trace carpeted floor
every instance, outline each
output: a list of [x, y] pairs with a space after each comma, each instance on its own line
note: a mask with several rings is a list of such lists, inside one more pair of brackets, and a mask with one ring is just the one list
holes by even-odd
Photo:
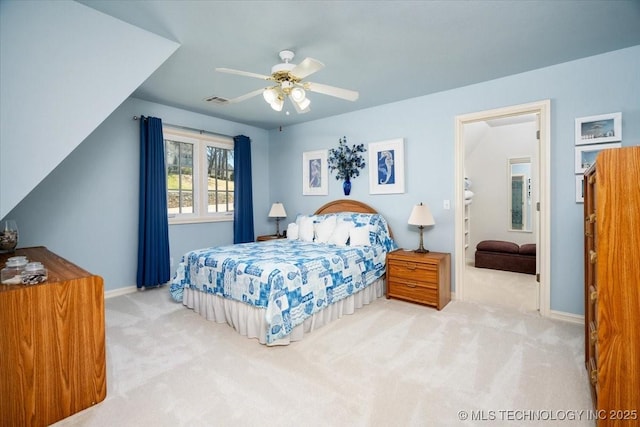
[[472, 260], [465, 265], [465, 300], [491, 305], [496, 305], [513, 308], [522, 311], [532, 313], [538, 311], [538, 285], [534, 275], [482, 268], [475, 268]]
[[509, 308], [454, 301], [440, 312], [423, 306], [382, 298], [356, 312], [305, 336], [304, 340], [285, 347], [268, 348], [241, 336], [225, 324], [212, 323], [170, 299], [166, 287], [112, 298], [106, 301], [108, 393], [106, 400], [55, 425], [60, 426], [474, 426], [594, 426], [585, 413], [592, 407], [583, 359], [583, 329], [578, 325], [548, 319]]

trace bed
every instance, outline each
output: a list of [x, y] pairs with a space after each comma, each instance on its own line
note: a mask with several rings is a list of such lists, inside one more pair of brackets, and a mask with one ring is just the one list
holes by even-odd
[[289, 224], [288, 238], [266, 241], [199, 249], [186, 253], [182, 258], [170, 287], [172, 298], [209, 320], [230, 325], [242, 335], [269, 346], [284, 345], [303, 339], [305, 334], [364, 306], [384, 295], [386, 253], [397, 248], [385, 218], [368, 205], [354, 200], [338, 200], [324, 205], [311, 215], [298, 215], [294, 224]]

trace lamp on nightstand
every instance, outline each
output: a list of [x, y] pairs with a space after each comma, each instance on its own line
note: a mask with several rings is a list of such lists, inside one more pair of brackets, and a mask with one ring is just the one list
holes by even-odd
[[272, 204], [272, 206], [268, 215], [271, 218], [276, 218], [276, 236], [280, 238], [279, 224], [280, 218], [286, 218], [287, 215], [284, 207], [282, 203], [278, 202]]
[[419, 248], [413, 251], [419, 253], [428, 253], [429, 251], [424, 248], [423, 243], [423, 230], [425, 226], [435, 225], [434, 219], [428, 207], [422, 203], [414, 206], [407, 224], [413, 225], [417, 225], [420, 231], [420, 235]]

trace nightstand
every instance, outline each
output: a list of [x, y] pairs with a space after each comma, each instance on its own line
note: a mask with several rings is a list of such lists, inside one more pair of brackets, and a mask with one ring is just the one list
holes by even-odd
[[451, 275], [450, 254], [437, 252], [417, 253], [411, 250], [400, 249], [387, 254], [386, 265], [387, 265], [386, 278], [387, 284], [386, 297], [399, 299], [431, 306], [441, 310], [451, 300], [450, 279]]
[[256, 240], [258, 242], [274, 240], [281, 239], [286, 239], [286, 237], [285, 236], [267, 235], [260, 235], [262, 236], [258, 236]]

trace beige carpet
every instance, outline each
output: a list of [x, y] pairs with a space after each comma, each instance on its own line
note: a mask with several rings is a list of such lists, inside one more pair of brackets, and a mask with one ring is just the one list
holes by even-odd
[[[304, 340], [285, 347], [268, 348], [243, 337], [227, 325], [209, 322], [185, 307], [171, 301], [166, 287], [113, 298], [106, 301], [108, 393], [106, 400], [55, 425], [60, 426], [469, 426], [536, 426], [594, 426], [584, 413], [581, 421], [523, 421], [523, 417], [566, 417], [567, 411], [576, 411], [574, 418], [591, 407], [587, 376], [583, 366], [583, 329], [578, 325], [547, 319], [508, 308], [453, 301], [440, 312], [423, 306], [383, 298], [306, 336]], [[470, 415], [495, 421], [461, 421], [460, 410]]]
[[467, 261], [465, 268], [465, 299], [483, 304], [496, 305], [532, 313], [538, 311], [538, 286], [534, 275], [482, 268], [475, 268], [472, 261]]

